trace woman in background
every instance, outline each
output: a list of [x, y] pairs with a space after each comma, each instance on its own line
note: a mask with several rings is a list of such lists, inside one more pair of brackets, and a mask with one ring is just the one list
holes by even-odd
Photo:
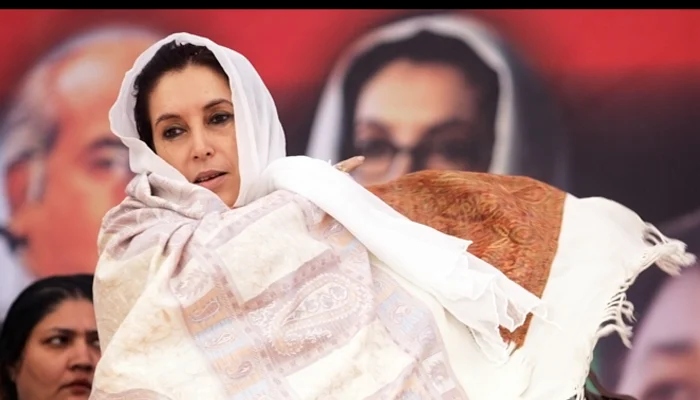
[[353, 176], [364, 185], [386, 182], [406, 173], [427, 169], [465, 170], [529, 176], [569, 191], [566, 136], [560, 114], [537, 76], [493, 29], [478, 20], [455, 14], [435, 14], [409, 17], [383, 26], [363, 36], [344, 53], [333, 70], [318, 105], [306, 154], [315, 158], [335, 161], [359, 154], [367, 158]]
[[94, 314], [92, 290], [93, 276], [88, 274], [47, 277], [36, 281], [21, 292], [11, 306], [0, 332], [0, 400], [41, 400], [86, 399], [90, 396], [94, 371], [100, 356], [100, 350]]
[[[640, 400], [680, 400], [700, 398], [700, 320], [697, 307], [700, 302], [700, 264], [684, 270], [680, 276], [669, 277], [654, 269], [643, 274], [628, 295], [635, 305], [635, 316], [638, 320], [631, 348], [626, 348], [617, 337], [609, 337], [602, 340], [597, 351], [598, 374], [604, 386], [614, 388], [617, 392], [631, 395]], [[694, 252], [700, 251], [700, 209], [667, 223], [664, 230], [687, 243], [689, 249]]]

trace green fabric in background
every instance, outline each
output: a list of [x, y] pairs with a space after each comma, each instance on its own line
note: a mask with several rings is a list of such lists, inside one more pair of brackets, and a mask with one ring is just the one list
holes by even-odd
[[[597, 359], [599, 358], [594, 356], [593, 360], [591, 363], [590, 367], [591, 371], [597, 375], [598, 376], [599, 369], [598, 367], [599, 363]], [[600, 394], [589, 379], [587, 379], [586, 384], [587, 389], [593, 393], [600, 395]]]

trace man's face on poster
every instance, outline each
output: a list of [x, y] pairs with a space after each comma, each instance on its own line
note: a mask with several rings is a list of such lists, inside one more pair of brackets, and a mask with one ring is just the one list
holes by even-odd
[[[118, 94], [124, 74], [132, 65], [137, 56], [153, 42], [146, 39], [126, 38], [90, 45], [55, 63], [52, 67], [48, 81], [51, 87], [46, 90], [47, 100], [55, 110], [55, 139], [46, 152], [38, 157], [44, 173], [42, 192], [37, 198], [25, 200], [11, 210], [10, 228], [14, 235], [26, 238], [27, 244], [22, 253], [24, 265], [37, 277], [61, 273], [94, 272], [97, 259], [97, 237], [102, 218], [106, 212], [124, 198], [124, 189], [131, 177], [127, 150], [111, 132], [108, 113]], [[28, 164], [8, 173], [8, 190], [10, 197], [18, 198], [17, 193], [25, 193], [30, 180], [32, 164]]]
[[639, 327], [632, 347], [624, 366], [616, 392], [632, 395], [639, 400], [691, 400], [700, 399], [700, 318], [698, 318], [698, 307], [700, 303], [700, 266], [696, 266], [679, 276], [669, 279], [662, 288]]

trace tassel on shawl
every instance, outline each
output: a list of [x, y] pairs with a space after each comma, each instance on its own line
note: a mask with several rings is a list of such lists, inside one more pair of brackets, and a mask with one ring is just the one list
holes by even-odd
[[[603, 320], [595, 335], [591, 339], [591, 349], [595, 346], [599, 339], [612, 333], [617, 333], [626, 347], [631, 348], [632, 327], [631, 323], [635, 322], [634, 311], [634, 306], [627, 298], [626, 292], [642, 272], [655, 263], [663, 271], [673, 276], [680, 274], [682, 268], [692, 266], [696, 261], [695, 255], [686, 252], [686, 245], [681, 241], [664, 236], [656, 227], [651, 224], [647, 223], [644, 232], [644, 240], [650, 246], [642, 257], [639, 264], [632, 274], [620, 288], [617, 294], [612, 297], [606, 308]], [[581, 387], [577, 388], [575, 400], [587, 400], [585, 387], [585, 383]], [[586, 361], [590, 366], [593, 356], [592, 350]], [[588, 367], [585, 372], [588, 377], [591, 372]], [[586, 382], [586, 377], [582, 377], [581, 382]], [[629, 399], [629, 397], [617, 397], [621, 399]]]

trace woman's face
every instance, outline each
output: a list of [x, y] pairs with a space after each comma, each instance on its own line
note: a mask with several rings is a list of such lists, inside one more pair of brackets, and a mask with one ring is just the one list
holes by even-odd
[[20, 400], [42, 400], [89, 399], [94, 371], [100, 356], [100, 352], [93, 305], [90, 301], [83, 299], [68, 299], [60, 303], [55, 310], [45, 316], [34, 328], [31, 332], [18, 365], [11, 369], [10, 374], [16, 385]]
[[182, 70], [168, 72], [158, 82], [149, 98], [149, 113], [156, 153], [185, 176], [191, 182], [207, 188], [215, 193], [230, 207], [236, 202], [240, 187], [240, 179], [232, 94], [227, 79], [220, 74], [205, 66], [191, 65]]
[[671, 278], [667, 281], [653, 301], [641, 324], [635, 333], [633, 344], [623, 369], [617, 392], [631, 395], [640, 400], [682, 400], [700, 399], [700, 320], [697, 316], [697, 307], [700, 302], [700, 267], [695, 266], [684, 271], [680, 276]]
[[482, 151], [479, 145], [481, 138], [478, 99], [477, 93], [457, 68], [442, 63], [422, 62], [418, 63], [408, 60], [396, 60], [385, 66], [365, 84], [358, 97], [354, 125], [354, 144], [360, 155], [365, 155], [365, 162], [354, 175], [357, 180], [364, 184], [382, 183], [418, 169], [485, 170], [489, 165], [479, 165], [472, 153]]

